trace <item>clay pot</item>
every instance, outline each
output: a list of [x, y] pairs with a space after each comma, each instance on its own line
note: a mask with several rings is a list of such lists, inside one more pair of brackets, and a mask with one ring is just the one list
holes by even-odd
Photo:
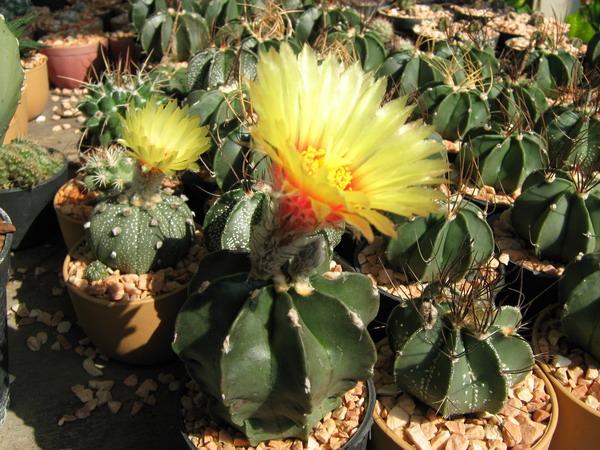
[[32, 120], [39, 116], [45, 110], [50, 94], [49, 90], [48, 67], [47, 62], [48, 58], [41, 54], [43, 62], [32, 68], [24, 71], [23, 95], [23, 99], [28, 115], [28, 120]]
[[5, 144], [10, 143], [13, 139], [18, 138], [23, 138], [27, 136], [28, 128], [28, 113], [24, 101], [21, 101], [18, 106], [6, 132], [3, 143]]
[[[547, 364], [540, 362], [539, 364], [542, 370], [547, 376], [556, 391], [561, 417], [549, 450], [587, 450], [597, 448], [600, 441], [600, 412], [594, 409], [577, 398], [553, 376], [551, 371]], [[538, 315], [533, 328], [532, 346], [535, 354], [539, 354], [539, 348], [538, 343], [540, 324], [547, 319], [553, 307], [548, 307]]]
[[150, 299], [118, 302], [92, 296], [67, 282], [69, 264], [71, 257], [67, 254], [63, 266], [63, 277], [80, 326], [98, 349], [108, 356], [127, 363], [147, 365], [165, 362], [174, 357], [171, 345], [174, 335], [174, 328], [176, 316], [187, 297], [187, 285], [176, 291]]
[[101, 41], [82, 45], [76, 45], [57, 47], [48, 47], [40, 51], [48, 57], [48, 68], [50, 80], [55, 87], [66, 88], [72, 89], [80, 87], [84, 82], [88, 80], [91, 72], [95, 72], [99, 74], [104, 64], [103, 57], [103, 51], [105, 54], [108, 44], [107, 39], [102, 39]]
[[[387, 425], [385, 421], [378, 413], [378, 407], [373, 411], [374, 423], [372, 430], [372, 448], [379, 450], [394, 450], [398, 449], [409, 450], [416, 450], [416, 447], [406, 441], [395, 434]], [[547, 450], [551, 448], [555, 450], [559, 450], [559, 447], [550, 447], [554, 435], [557, 428], [559, 405], [557, 399], [557, 394], [553, 387], [553, 383], [550, 382], [542, 370], [536, 365], [533, 370], [536, 376], [540, 377], [544, 381], [547, 391], [551, 397], [552, 409], [552, 414], [548, 425], [543, 436], [532, 448], [532, 450]], [[561, 450], [575, 450], [571, 445], [564, 447], [560, 447]], [[565, 419], [561, 410], [561, 420]], [[595, 447], [587, 447], [588, 450]]]
[[85, 221], [74, 218], [62, 212], [57, 206], [57, 201], [60, 191], [72, 181], [67, 181], [56, 193], [53, 200], [53, 205], [64, 242], [68, 251], [72, 249], [77, 243], [83, 239], [85, 235], [85, 231], [83, 227]]
[[141, 53], [134, 37], [125, 37], [115, 38], [111, 37], [109, 40], [109, 49], [111, 60], [118, 68], [118, 63], [125, 69], [131, 69], [135, 63], [139, 58]]

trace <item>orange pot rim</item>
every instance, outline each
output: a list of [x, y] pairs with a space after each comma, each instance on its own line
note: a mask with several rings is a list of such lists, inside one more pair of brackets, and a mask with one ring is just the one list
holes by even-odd
[[[550, 420], [543, 434], [532, 448], [532, 450], [547, 448], [557, 427], [559, 414], [557, 396], [553, 384], [548, 378], [540, 366], [537, 362], [532, 371], [544, 381], [545, 387], [550, 397], [552, 409]], [[403, 439], [391, 430], [381, 416], [377, 412], [377, 407], [373, 412], [374, 423], [384, 432], [386, 436], [393, 440], [396, 445], [405, 450], [412, 450], [417, 448]]]
[[42, 57], [42, 61], [37, 65], [31, 68], [23, 68], [23, 69], [25, 73], [32, 72], [39, 70], [46, 65], [48, 60], [48, 56], [40, 51], [36, 53]]
[[98, 41], [86, 44], [67, 45], [55, 46], [50, 46], [46, 48], [40, 49], [41, 53], [47, 56], [56, 56], [79, 55], [92, 53], [98, 51], [98, 47], [108, 47], [108, 38], [103, 38]]
[[78, 220], [62, 212], [58, 206], [57, 201], [58, 195], [64, 188], [75, 180], [74, 178], [71, 178], [66, 182], [58, 189], [53, 198], [53, 207], [57, 215], [59, 215], [65, 219], [65, 220], [75, 224], [83, 225], [85, 222], [85, 220]]

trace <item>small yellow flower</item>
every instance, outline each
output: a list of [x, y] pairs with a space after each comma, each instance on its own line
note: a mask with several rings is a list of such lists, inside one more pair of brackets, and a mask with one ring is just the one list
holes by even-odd
[[432, 186], [441, 182], [448, 168], [446, 159], [441, 157], [441, 145], [428, 138], [433, 130], [419, 122], [405, 123], [413, 108], [406, 105], [406, 99], [398, 99], [381, 106], [385, 93], [386, 81], [364, 73], [357, 64], [346, 69], [330, 55], [320, 65], [313, 51], [307, 45], [297, 57], [288, 45], [283, 45], [278, 53], [274, 50], [261, 54], [257, 68], [257, 79], [249, 84], [250, 100], [259, 120], [251, 131], [256, 147], [273, 159], [277, 188], [283, 195], [280, 208], [297, 227], [308, 229], [344, 221], [356, 228], [370, 240], [374, 237], [371, 225], [387, 235], [394, 235], [393, 222], [379, 211], [385, 211], [404, 216], [425, 215], [438, 208], [436, 202], [439, 192]]
[[155, 100], [151, 99], [143, 109], [129, 109], [124, 122], [123, 139], [118, 140], [122, 145], [128, 148], [130, 155], [139, 160], [144, 170], [158, 170], [168, 175], [181, 170], [197, 170], [198, 166], [196, 162], [201, 155], [209, 149], [210, 145], [207, 128], [199, 126], [197, 118], [190, 117], [188, 113], [189, 107], [179, 108], [174, 100], [163, 106], [157, 105]]

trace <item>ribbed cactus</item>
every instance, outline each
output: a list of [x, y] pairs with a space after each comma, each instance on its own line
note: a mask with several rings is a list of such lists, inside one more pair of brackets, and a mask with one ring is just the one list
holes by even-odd
[[389, 239], [385, 252], [387, 261], [394, 270], [406, 273], [410, 278], [422, 281], [432, 281], [439, 280], [441, 274], [445, 274], [455, 280], [460, 279], [472, 267], [486, 262], [492, 256], [494, 249], [493, 235], [482, 210], [473, 204], [452, 198], [449, 205], [443, 205], [438, 213], [411, 219], [396, 217], [396, 236]]
[[563, 263], [567, 263], [586, 254], [600, 250], [600, 186], [593, 187], [589, 190], [582, 190], [571, 176], [565, 172], [547, 173], [539, 171], [531, 174], [524, 182], [521, 195], [516, 199], [511, 215], [512, 225], [519, 236], [531, 245], [535, 254], [542, 258]]
[[515, 131], [508, 134], [485, 133], [466, 141], [464, 146], [459, 155], [457, 165], [465, 169], [477, 183], [494, 187], [498, 191], [510, 194], [519, 189], [527, 176], [533, 172], [546, 167], [547, 163], [547, 153], [544, 140], [536, 133]]
[[[459, 295], [445, 303], [426, 296], [396, 307], [391, 314], [386, 328], [391, 348], [395, 354], [394, 369], [395, 382], [399, 388], [409, 393], [445, 417], [461, 414], [484, 412], [494, 414], [500, 411], [508, 398], [509, 388], [524, 379], [534, 364], [532, 351], [528, 344], [517, 332], [521, 319], [520, 311], [516, 307], [504, 306], [496, 309], [493, 305], [482, 305], [475, 299], [464, 299]], [[473, 305], [472, 309], [460, 305]]]
[[534, 78], [537, 84], [548, 97], [553, 98], [558, 97], [563, 89], [568, 88], [576, 84], [581, 77], [582, 71], [581, 64], [577, 58], [565, 50], [560, 49], [553, 52], [541, 52], [536, 62], [536, 70]]
[[96, 145], [107, 146], [115, 142], [122, 137], [123, 124], [122, 119], [129, 108], [142, 108], [151, 98], [159, 104], [165, 104], [169, 98], [161, 91], [162, 81], [156, 77], [151, 78], [146, 72], [142, 71], [132, 74], [106, 71], [100, 82], [87, 84], [88, 93], [78, 105], [78, 109], [87, 116], [82, 128], [86, 141], [90, 145]]
[[192, 212], [182, 198], [164, 194], [155, 194], [151, 205], [134, 196], [123, 195], [118, 198], [109, 199], [97, 205], [93, 211], [89, 226], [89, 235], [90, 245], [97, 259], [111, 268], [118, 269], [123, 273], [134, 273], [139, 274], [176, 265], [185, 255], [193, 243], [195, 227]]
[[47, 149], [29, 141], [21, 140], [14, 140], [13, 142], [0, 147], [0, 189], [9, 189], [13, 188], [26, 189], [30, 189], [49, 179], [57, 173], [65, 166], [65, 161], [63, 156], [57, 152], [52, 152]]
[[84, 278], [89, 281], [98, 281], [104, 279], [110, 275], [108, 267], [97, 259], [89, 264], [86, 268], [84, 272]]
[[557, 165], [569, 165], [575, 163], [586, 164], [593, 160], [599, 151], [600, 141], [600, 119], [590, 112], [570, 106], [556, 105], [547, 110], [536, 125], [536, 131], [547, 138], [549, 154], [552, 162]]
[[491, 103], [492, 118], [509, 124], [524, 120], [533, 123], [537, 122], [548, 107], [546, 97], [544, 93], [533, 80], [523, 79], [516, 81], [507, 78], [502, 84], [502, 88], [499, 94]]
[[394, 28], [391, 22], [387, 19], [383, 17], [374, 17], [368, 24], [369, 29], [376, 33], [380, 38], [381, 42], [387, 47], [392, 46], [396, 35], [395, 36]]
[[568, 265], [559, 283], [559, 296], [564, 305], [562, 313], [562, 320], [563, 330], [571, 342], [592, 355], [597, 359], [600, 359], [600, 324], [598, 320], [600, 313], [600, 253], [591, 253]]
[[356, 273], [327, 274], [310, 278], [314, 290], [304, 297], [292, 289], [284, 291], [275, 288], [271, 282], [253, 280], [249, 275], [250, 264], [244, 255], [222, 251], [211, 254], [202, 261], [192, 284], [191, 294], [178, 316], [173, 348], [186, 365], [188, 372], [199, 385], [209, 401], [209, 409], [215, 417], [227, 422], [245, 434], [253, 445], [265, 440], [292, 437], [306, 439], [316, 422], [340, 404], [340, 397], [358, 381], [370, 378], [376, 358], [375, 348], [366, 328], [376, 315], [379, 299], [368, 278]]
[[2, 86], [0, 93], [0, 143], [3, 141], [10, 122], [17, 108], [20, 96], [23, 79], [23, 71], [21, 66], [19, 48], [19, 43], [15, 37], [7, 27], [4, 19], [0, 17], [0, 61], [2, 61], [2, 66], [0, 69], [0, 86]]
[[127, 155], [122, 147], [117, 146], [113, 146], [108, 148], [100, 148], [92, 150], [83, 156], [84, 160], [79, 172], [83, 178], [83, 182], [85, 186], [89, 191], [104, 194], [115, 194], [120, 193], [130, 186], [133, 179], [134, 171], [134, 167], [133, 160]]

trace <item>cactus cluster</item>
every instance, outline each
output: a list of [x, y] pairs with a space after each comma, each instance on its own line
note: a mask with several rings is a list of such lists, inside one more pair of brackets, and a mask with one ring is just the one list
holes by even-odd
[[340, 405], [342, 395], [354, 386], [357, 380], [370, 379], [376, 357], [375, 348], [366, 327], [376, 315], [379, 299], [368, 278], [356, 273], [341, 273], [334, 276], [313, 276], [310, 280], [313, 290], [307, 295], [301, 295], [293, 289], [283, 290], [274, 287], [273, 282], [256, 280], [249, 277], [250, 263], [245, 255], [221, 251], [210, 254], [202, 261], [192, 284], [191, 294], [177, 317], [174, 350], [185, 363], [189, 373], [198, 382], [209, 403], [208, 407], [212, 415], [227, 422], [245, 434], [253, 446], [264, 440], [291, 437], [306, 439], [315, 424], [326, 414]]
[[568, 173], [559, 171], [553, 172], [537, 171], [528, 176], [523, 185], [521, 195], [516, 199], [511, 215], [512, 224], [519, 237], [530, 244], [536, 256], [553, 261], [567, 263], [588, 253], [600, 251], [600, 186], [592, 186], [588, 189], [582, 189], [578, 180]]
[[93, 146], [107, 146], [115, 142], [122, 137], [123, 123], [123, 118], [129, 108], [141, 108], [151, 99], [159, 104], [167, 103], [168, 97], [162, 92], [162, 82], [160, 78], [150, 76], [144, 71], [140, 71], [134, 74], [126, 73], [121, 73], [117, 71], [106, 71], [99, 82], [87, 84], [88, 93], [78, 105], [78, 109], [84, 113], [86, 117], [82, 130], [86, 143]]
[[64, 158], [60, 153], [51, 151], [34, 143], [23, 140], [14, 140], [13, 142], [0, 147], [0, 189], [31, 189], [54, 176], [65, 166]]
[[472, 290], [461, 290], [450, 295], [426, 293], [420, 298], [409, 303], [398, 305], [392, 312], [387, 324], [387, 333], [391, 348], [395, 355], [394, 366], [394, 377], [396, 385], [432, 408], [446, 418], [454, 415], [484, 412], [494, 414], [502, 409], [508, 397], [509, 388], [524, 379], [533, 366], [533, 353], [527, 342], [517, 333], [522, 318], [519, 309], [511, 306], [495, 307], [489, 298], [473, 298]]
[[388, 240], [385, 253], [388, 264], [397, 271], [404, 273], [412, 279], [423, 281], [432, 281], [439, 280], [442, 274], [456, 281], [464, 276], [470, 268], [487, 262], [494, 252], [494, 240], [492, 231], [486, 221], [485, 215], [482, 210], [473, 204], [452, 198], [448, 203], [441, 206], [439, 213], [431, 214], [427, 217], [416, 217], [411, 219], [396, 217], [396, 236]]
[[564, 305], [562, 313], [562, 324], [564, 332], [570, 341], [596, 358], [600, 360], [600, 325], [597, 319], [600, 312], [600, 292], [598, 288], [600, 281], [600, 253], [591, 253], [568, 265], [559, 283], [559, 296]]
[[116, 145], [106, 148], [99, 148], [91, 150], [83, 156], [83, 162], [79, 171], [82, 180], [85, 187], [88, 191], [108, 195], [120, 193], [129, 188], [133, 179], [134, 171], [133, 160], [126, 153], [122, 147]]
[[109, 268], [104, 264], [98, 260], [94, 260], [87, 266], [84, 272], [84, 279], [90, 282], [102, 280], [110, 275]]
[[3, 141], [10, 122], [17, 108], [21, 92], [21, 87], [23, 80], [23, 70], [21, 64], [19, 52], [19, 42], [10, 31], [6, 24], [4, 19], [0, 16], [0, 61], [3, 62], [0, 71], [0, 85], [3, 86], [0, 96], [0, 142]]

